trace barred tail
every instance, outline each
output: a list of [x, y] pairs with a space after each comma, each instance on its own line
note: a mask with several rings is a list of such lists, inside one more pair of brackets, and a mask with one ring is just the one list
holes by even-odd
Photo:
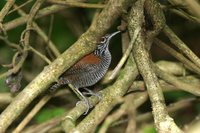
[[53, 92], [57, 90], [58, 88], [62, 86], [61, 84], [57, 83], [53, 85], [49, 88], [49, 91]]
[[64, 85], [65, 85], [69, 83], [68, 80], [64, 79], [65, 78], [60, 78], [58, 82], [52, 85], [49, 89], [51, 92], [57, 91], [56, 90]]

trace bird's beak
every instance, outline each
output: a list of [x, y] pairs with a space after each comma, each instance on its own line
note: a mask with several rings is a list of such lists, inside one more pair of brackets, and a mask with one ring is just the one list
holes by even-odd
[[113, 33], [109, 36], [109, 40], [110, 39], [117, 34], [121, 32], [122, 31], [117, 31]]

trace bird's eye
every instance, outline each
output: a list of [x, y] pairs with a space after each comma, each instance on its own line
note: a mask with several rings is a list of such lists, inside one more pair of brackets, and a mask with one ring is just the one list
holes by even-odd
[[102, 37], [100, 40], [100, 43], [105, 43], [106, 41], [106, 37]]

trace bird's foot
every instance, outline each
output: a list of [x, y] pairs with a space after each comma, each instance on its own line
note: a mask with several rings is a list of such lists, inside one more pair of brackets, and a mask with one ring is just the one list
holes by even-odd
[[102, 99], [102, 97], [101, 93], [95, 93], [91, 90], [87, 89], [89, 88], [85, 88], [83, 89], [87, 91], [88, 92], [83, 92], [84, 96], [85, 95], [95, 96], [99, 98], [100, 101]]
[[77, 102], [76, 105], [77, 106], [82, 103], [83, 103], [86, 107], [87, 108], [83, 115], [86, 115], [89, 111], [91, 107], [92, 109], [92, 106], [87, 98], [86, 97], [82, 100]]

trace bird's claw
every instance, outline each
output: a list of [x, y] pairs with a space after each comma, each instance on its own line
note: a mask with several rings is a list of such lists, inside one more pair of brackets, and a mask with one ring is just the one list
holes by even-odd
[[92, 109], [92, 106], [87, 98], [85, 99], [84, 99], [80, 101], [77, 102], [76, 105], [77, 106], [82, 103], [83, 104], [84, 104], [87, 109], [86, 110], [83, 115], [86, 115], [89, 111], [91, 107]]
[[87, 91], [88, 92], [81, 92], [85, 95], [95, 96], [99, 98], [100, 101], [102, 98], [102, 94], [100, 93], [94, 93], [93, 91], [86, 88], [83, 89]]

